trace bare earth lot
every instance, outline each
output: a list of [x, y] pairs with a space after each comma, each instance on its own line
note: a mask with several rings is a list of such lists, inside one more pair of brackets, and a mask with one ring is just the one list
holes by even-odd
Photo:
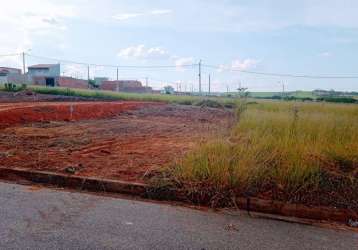
[[87, 101], [91, 100], [92, 101], [97, 100], [93, 98], [87, 98], [72, 96], [56, 95], [40, 94], [33, 92], [30, 90], [23, 90], [25, 91], [16, 92], [12, 92], [0, 91], [0, 103], [5, 103], [26, 102], [36, 102], [57, 101]]
[[231, 113], [226, 110], [152, 103], [132, 102], [28, 102], [24, 103], [0, 103], [0, 167], [12, 168], [17, 167], [40, 170], [46, 170], [64, 173], [66, 168], [73, 166], [76, 170], [76, 175], [127, 180], [141, 182], [146, 174], [168, 164], [178, 157], [194, 147], [196, 143], [207, 139], [213, 134], [224, 131], [228, 128], [231, 118]]

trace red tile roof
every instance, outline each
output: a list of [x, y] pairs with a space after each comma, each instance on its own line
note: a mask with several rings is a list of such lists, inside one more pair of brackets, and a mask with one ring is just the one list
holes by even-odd
[[28, 67], [30, 70], [31, 68], [38, 69], [49, 68], [55, 66], [59, 64], [36, 64], [38, 65], [33, 65]]

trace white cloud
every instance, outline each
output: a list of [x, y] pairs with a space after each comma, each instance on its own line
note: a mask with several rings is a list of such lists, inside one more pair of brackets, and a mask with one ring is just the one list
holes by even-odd
[[246, 71], [247, 70], [251, 70], [257, 67], [257, 66], [260, 62], [260, 60], [249, 58], [243, 60], [237, 59], [234, 60], [230, 63], [232, 64], [224, 64], [220, 65], [218, 70], [219, 72], [235, 70], [242, 70]]
[[192, 57], [183, 57], [181, 58], [175, 57], [172, 58], [176, 60], [175, 61], [176, 68], [178, 71], [182, 71], [186, 70], [184, 68], [185, 65], [189, 65], [194, 64], [194, 58]]
[[249, 70], [255, 68], [259, 62], [259, 60], [248, 58], [249, 59], [242, 60], [242, 61], [238, 59], [234, 60], [231, 65], [231, 69], [236, 70]]
[[332, 53], [327, 51], [325, 52], [323, 52], [319, 54], [319, 56], [324, 57], [331, 57], [332, 55]]
[[123, 14], [118, 14], [114, 16], [113, 15], [113, 19], [120, 20], [118, 21], [123, 21], [133, 18], [139, 17], [145, 15], [142, 13], [121, 13]]
[[135, 18], [140, 17], [147, 16], [151, 16], [166, 15], [172, 13], [172, 10], [168, 9], [158, 9], [147, 12], [143, 12], [129, 13], [120, 13], [113, 16], [112, 18], [119, 21], [124, 21]]
[[33, 47], [34, 42], [36, 39], [50, 43], [55, 47], [60, 44], [65, 40], [64, 33], [67, 29], [66, 20], [75, 16], [75, 9], [73, 5], [56, 2], [43, 0], [30, 0], [28, 1], [15, 0], [1, 4], [0, 13], [0, 21], [2, 29], [0, 36], [1, 43], [0, 54], [7, 53], [21, 52]]
[[148, 48], [144, 45], [139, 45], [137, 46], [132, 46], [121, 50], [118, 54], [118, 56], [123, 58], [130, 59], [169, 59], [170, 57], [169, 53], [164, 49], [160, 47], [154, 47]]

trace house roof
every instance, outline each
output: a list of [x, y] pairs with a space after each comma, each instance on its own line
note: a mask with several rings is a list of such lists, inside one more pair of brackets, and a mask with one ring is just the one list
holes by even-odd
[[38, 65], [33, 65], [28, 67], [28, 69], [45, 69], [50, 68], [59, 64], [36, 64]]
[[0, 67], [0, 70], [16, 70], [21, 71], [21, 69], [10, 67]]
[[21, 73], [21, 70], [16, 68], [6, 67], [0, 67], [0, 72], [4, 74], [5, 73], [10, 73], [12, 71], [18, 71], [16, 72]]

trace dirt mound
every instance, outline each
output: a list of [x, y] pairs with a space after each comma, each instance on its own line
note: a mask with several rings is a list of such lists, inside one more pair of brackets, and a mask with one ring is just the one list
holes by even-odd
[[38, 94], [34, 92], [31, 90], [27, 89], [22, 91], [16, 92], [12, 95], [15, 97], [19, 97], [17, 98], [22, 97], [35, 96]]
[[145, 106], [160, 105], [159, 103], [133, 102], [71, 102], [67, 103], [27, 103], [5, 104], [0, 104], [0, 129], [11, 125], [35, 122], [66, 121], [75, 121], [91, 119], [96, 119], [113, 117], [124, 111], [137, 109]]

